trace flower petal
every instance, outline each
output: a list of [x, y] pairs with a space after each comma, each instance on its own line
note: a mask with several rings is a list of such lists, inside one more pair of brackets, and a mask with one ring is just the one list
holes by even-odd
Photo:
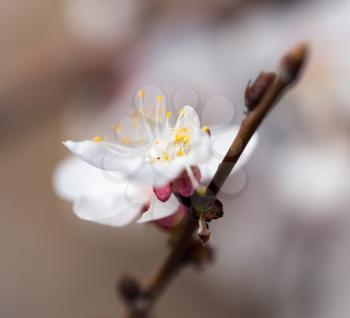
[[128, 185], [125, 185], [123, 191], [119, 188], [113, 191], [109, 191], [95, 195], [83, 196], [76, 200], [73, 207], [75, 214], [80, 218], [85, 220], [92, 221], [102, 224], [114, 226], [123, 226], [131, 222], [141, 211], [144, 204], [147, 200], [150, 193], [149, 191], [143, 191], [139, 188]]
[[56, 194], [64, 200], [71, 201], [83, 195], [101, 193], [112, 189], [116, 186], [104, 176], [102, 171], [88, 164], [79, 158], [73, 156], [69, 156], [60, 162], [56, 168], [53, 175], [53, 187]]
[[174, 214], [177, 210], [179, 208], [180, 204], [176, 197], [172, 194], [169, 199], [165, 202], [162, 202], [158, 200], [155, 194], [153, 194], [151, 198], [151, 203], [149, 208], [141, 217], [138, 221], [138, 223], [143, 223], [162, 219]]
[[112, 171], [119, 171], [126, 175], [133, 174], [143, 162], [142, 157], [135, 154], [131, 148], [115, 145], [115, 148], [105, 142], [96, 142], [87, 140], [85, 141], [76, 142], [70, 140], [63, 143], [69, 150], [91, 165], [103, 170]]
[[186, 105], [188, 106], [184, 106], [180, 112], [178, 119], [175, 126], [175, 129], [182, 128], [186, 128], [192, 131], [192, 130], [196, 129], [200, 129], [200, 121], [197, 113], [194, 108], [191, 108], [193, 107]]

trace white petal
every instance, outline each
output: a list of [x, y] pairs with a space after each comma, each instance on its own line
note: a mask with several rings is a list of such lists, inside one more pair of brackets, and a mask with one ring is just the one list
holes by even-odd
[[121, 183], [125, 180], [136, 182], [146, 185], [152, 185], [154, 180], [154, 176], [148, 164], [146, 164], [143, 158], [139, 155], [133, 149], [120, 146], [118, 149], [109, 149], [105, 147], [107, 146], [104, 142], [97, 143], [90, 141], [75, 142], [71, 141], [66, 141], [64, 144], [75, 154], [88, 163], [104, 171], [105, 177], [111, 179], [116, 183]]
[[200, 129], [200, 121], [197, 113], [193, 107], [189, 106], [185, 106], [180, 112], [178, 119], [176, 123], [175, 128], [187, 128], [190, 130]]
[[210, 160], [213, 154], [211, 141], [209, 135], [206, 133], [200, 130], [195, 133], [197, 134], [192, 134], [191, 138], [193, 138], [193, 144], [190, 153], [187, 157], [187, 159], [190, 165], [195, 165], [207, 162]]
[[72, 201], [76, 198], [84, 195], [100, 193], [112, 189], [115, 185], [107, 179], [101, 170], [90, 165], [77, 157], [69, 156], [60, 162], [56, 168], [53, 175], [53, 187], [56, 194], [65, 200]]
[[[232, 143], [238, 132], [239, 128], [236, 126], [232, 126], [227, 129], [212, 136], [212, 144], [213, 156], [209, 164], [208, 164], [210, 172], [214, 174], [219, 164], [223, 159]], [[243, 153], [239, 159], [232, 172], [233, 173], [242, 167], [248, 160], [252, 154], [257, 145], [258, 141], [258, 135], [254, 134], [245, 149]]]
[[180, 204], [176, 197], [172, 194], [169, 199], [165, 202], [161, 202], [153, 193], [151, 200], [151, 203], [149, 208], [141, 217], [138, 221], [138, 223], [143, 223], [157, 220], [162, 219], [171, 215], [175, 213], [179, 207], [181, 205]]
[[135, 155], [131, 148], [121, 147], [123, 146], [118, 146], [118, 149], [115, 148], [111, 149], [111, 147], [104, 142], [95, 142], [86, 140], [81, 142], [67, 141], [63, 144], [71, 151], [85, 161], [90, 164], [94, 166], [103, 170], [112, 171], [120, 171], [125, 175], [129, 175], [134, 173], [140, 167], [143, 162], [142, 156]]
[[77, 216], [82, 219], [95, 222], [102, 224], [114, 226], [123, 226], [129, 223], [134, 219], [135, 219], [140, 212], [150, 193], [150, 189], [145, 191], [138, 188], [128, 189], [129, 188], [126, 184], [123, 191], [119, 188], [117, 190], [105, 192], [97, 195], [83, 196], [78, 199], [75, 203], [73, 209]]
[[151, 165], [149, 165], [149, 169], [151, 172], [154, 178], [153, 179], [153, 185], [157, 187], [161, 187], [165, 185], [173, 180], [179, 175], [181, 174], [184, 169], [185, 169], [186, 165], [184, 161], [175, 163], [175, 160], [168, 162], [157, 162]]

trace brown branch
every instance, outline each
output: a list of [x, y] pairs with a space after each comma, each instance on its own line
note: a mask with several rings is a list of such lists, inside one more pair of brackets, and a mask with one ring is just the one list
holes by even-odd
[[[277, 74], [271, 73], [262, 73], [252, 85], [248, 85], [246, 92], [246, 104], [249, 111], [241, 124], [240, 129], [222, 162], [219, 166], [207, 189], [201, 193], [195, 192], [191, 199], [190, 207], [192, 212], [186, 218], [169, 255], [161, 265], [155, 271], [143, 285], [139, 287], [138, 294], [133, 296], [132, 299], [128, 298], [123, 288], [119, 288], [121, 293], [128, 306], [128, 312], [126, 317], [131, 318], [147, 317], [149, 314], [155, 302], [161, 294], [163, 290], [184, 265], [194, 260], [194, 248], [199, 248], [194, 237], [197, 227], [197, 219], [191, 216], [200, 215], [207, 212], [197, 208], [197, 205], [211, 197], [213, 201], [243, 152], [249, 141], [269, 112], [286, 90], [294, 84], [298, 78], [308, 54], [308, 47], [304, 44], [300, 44], [287, 53], [283, 58], [278, 69]], [[203, 252], [205, 248], [210, 248], [202, 246]], [[206, 253], [201, 253], [198, 255], [203, 255]]]

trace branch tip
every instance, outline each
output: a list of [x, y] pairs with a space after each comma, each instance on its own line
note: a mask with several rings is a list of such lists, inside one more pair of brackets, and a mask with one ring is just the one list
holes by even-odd
[[280, 78], [285, 84], [290, 85], [297, 80], [306, 61], [309, 55], [309, 47], [307, 43], [301, 42], [291, 50], [281, 59], [280, 66]]

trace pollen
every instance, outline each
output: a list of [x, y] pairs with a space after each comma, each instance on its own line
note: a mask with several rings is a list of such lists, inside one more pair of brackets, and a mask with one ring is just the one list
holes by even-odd
[[100, 136], [96, 136], [91, 140], [96, 143], [100, 143], [100, 142], [104, 141], [104, 138]]
[[140, 97], [144, 97], [145, 95], [145, 91], [143, 90], [139, 90], [137, 94], [139, 98]]
[[185, 136], [179, 133], [178, 132], [175, 136], [175, 141], [173, 142], [178, 143], [182, 143], [184, 140]]
[[185, 154], [183, 150], [181, 148], [179, 151], [178, 149], [177, 156], [183, 156]]
[[120, 133], [122, 130], [122, 126], [119, 124], [115, 126], [114, 129], [116, 133]]
[[209, 136], [210, 134], [210, 130], [208, 126], [204, 126], [201, 128], [203, 132], [206, 132]]
[[169, 154], [166, 152], [164, 152], [163, 155], [163, 160], [168, 161], [170, 160]]
[[188, 134], [186, 134], [183, 139], [183, 143], [185, 144], [189, 144], [190, 142], [190, 138]]
[[124, 145], [130, 144], [130, 139], [127, 137], [121, 137], [120, 140], [120, 142]]
[[156, 97], [157, 102], [159, 103], [163, 101], [164, 97], [165, 96], [159, 95]]
[[172, 113], [170, 112], [166, 112], [166, 117], [169, 119], [172, 115]]

